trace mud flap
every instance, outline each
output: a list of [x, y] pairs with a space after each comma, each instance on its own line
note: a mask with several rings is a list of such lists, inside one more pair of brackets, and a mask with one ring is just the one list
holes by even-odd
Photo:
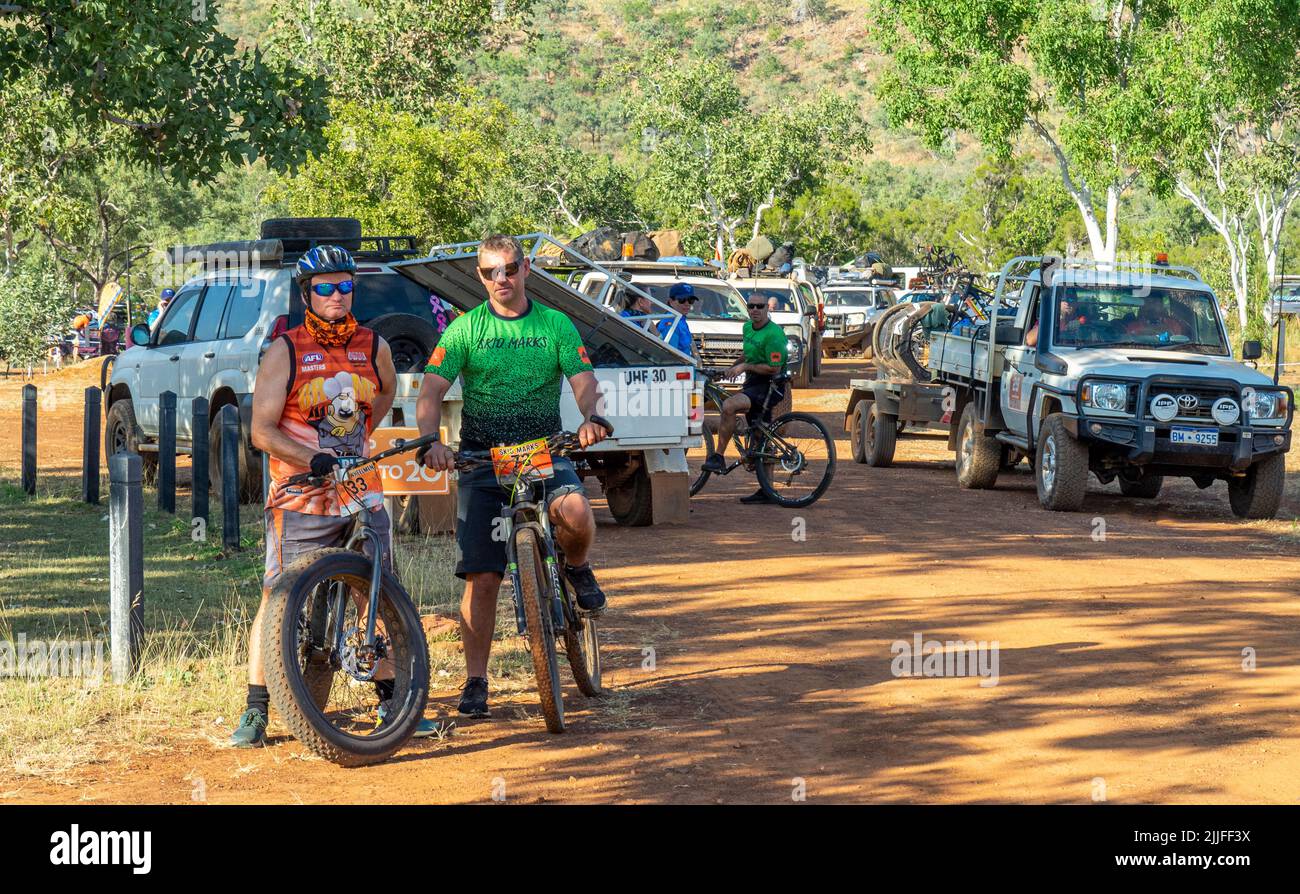
[[653, 511], [653, 524], [686, 524], [689, 519], [690, 484], [688, 468], [684, 448], [648, 449], [643, 453], [650, 482]]

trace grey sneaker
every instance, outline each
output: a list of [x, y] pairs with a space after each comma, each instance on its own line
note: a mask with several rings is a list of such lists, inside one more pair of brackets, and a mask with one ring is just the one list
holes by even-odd
[[248, 709], [241, 717], [238, 726], [232, 735], [230, 742], [233, 748], [251, 748], [265, 745], [265, 735], [268, 719], [266, 715], [255, 709]]
[[[442, 734], [443, 728], [438, 722], [422, 717], [411, 737], [416, 738], [431, 737]], [[386, 703], [381, 703], [378, 709], [378, 722], [374, 732], [381, 730], [387, 721], [388, 708]]]

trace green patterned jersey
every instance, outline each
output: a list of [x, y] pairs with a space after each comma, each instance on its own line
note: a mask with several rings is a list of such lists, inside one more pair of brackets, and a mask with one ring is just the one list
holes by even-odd
[[563, 313], [530, 301], [527, 311], [519, 317], [503, 317], [496, 313], [488, 300], [454, 320], [443, 333], [425, 369], [452, 383], [459, 375], [463, 381], [461, 448], [480, 450], [500, 444], [514, 444], [549, 435], [561, 429], [560, 400], [562, 379], [593, 369], [575, 326]]

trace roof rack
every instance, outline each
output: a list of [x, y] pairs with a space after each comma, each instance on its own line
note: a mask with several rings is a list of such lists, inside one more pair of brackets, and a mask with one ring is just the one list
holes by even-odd
[[1044, 256], [1040, 258], [1018, 258], [1014, 261], [1031, 260], [1045, 261], [1050, 260], [1056, 262], [1056, 272], [1076, 270], [1092, 270], [1104, 273], [1133, 273], [1144, 272], [1156, 275], [1184, 278], [1201, 284], [1204, 280], [1195, 269], [1189, 266], [1152, 263], [1132, 261], [1101, 261], [1089, 258]]
[[[336, 237], [305, 237], [293, 239], [295, 250], [285, 252], [284, 240], [278, 239], [232, 241], [195, 245], [179, 245], [169, 248], [167, 255], [172, 264], [179, 266], [200, 262], [205, 270], [265, 266], [279, 266], [295, 263], [302, 254], [316, 246], [344, 242], [358, 244], [360, 248], [350, 251], [356, 261], [384, 262], [420, 257], [416, 235], [398, 236], [366, 236], [342, 240]], [[306, 245], [300, 249], [296, 247], [304, 241]]]

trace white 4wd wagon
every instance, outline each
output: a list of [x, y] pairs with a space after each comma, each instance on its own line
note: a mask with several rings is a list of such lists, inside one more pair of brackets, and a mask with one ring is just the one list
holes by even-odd
[[[239, 409], [243, 449], [239, 458], [240, 494], [247, 502], [260, 499], [262, 480], [260, 453], [250, 444], [252, 392], [261, 356], [276, 337], [302, 321], [304, 307], [293, 270], [298, 256], [313, 244], [338, 243], [353, 251], [358, 264], [353, 312], [356, 318], [388, 341], [400, 379], [393, 422], [414, 421], [414, 400], [421, 372], [439, 337], [429, 290], [393, 270], [390, 263], [419, 256], [414, 237], [361, 237], [359, 221], [347, 218], [265, 220], [260, 241], [224, 243], [174, 250], [174, 261], [202, 261], [204, 270], [181, 286], [152, 332], [143, 324], [132, 329], [129, 347], [116, 358], [106, 393], [105, 453], [110, 456], [124, 449], [141, 454], [147, 482], [156, 471], [160, 394], [169, 391], [177, 396], [176, 430], [178, 453], [189, 453], [193, 437], [192, 400], [199, 397], [208, 398], [212, 422], [226, 404]], [[212, 425], [209, 430], [211, 483], [220, 490], [220, 426]]]

